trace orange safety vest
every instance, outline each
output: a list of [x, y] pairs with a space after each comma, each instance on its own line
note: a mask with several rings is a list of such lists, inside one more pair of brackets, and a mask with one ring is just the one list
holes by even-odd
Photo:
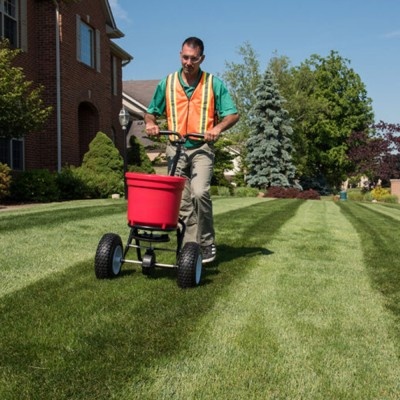
[[212, 81], [213, 75], [203, 71], [199, 82], [189, 100], [179, 80], [178, 72], [170, 74], [167, 78], [166, 87], [166, 112], [168, 125], [168, 129], [179, 133], [184, 136], [188, 133], [203, 133], [211, 129], [216, 124], [215, 103]]

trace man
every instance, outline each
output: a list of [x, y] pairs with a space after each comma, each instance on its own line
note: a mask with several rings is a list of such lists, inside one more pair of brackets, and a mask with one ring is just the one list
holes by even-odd
[[[202, 71], [200, 67], [205, 58], [203, 42], [199, 38], [191, 37], [183, 42], [180, 54], [182, 68], [178, 71], [169, 75], [158, 84], [145, 116], [146, 134], [155, 135], [159, 134], [160, 129], [157, 123], [157, 117], [166, 114], [169, 130], [185, 135], [189, 133], [199, 133], [204, 134], [204, 139], [198, 140], [189, 137], [185, 144], [185, 154], [178, 162], [177, 171], [179, 175], [188, 178], [183, 194], [180, 211], [180, 215], [186, 225], [185, 242], [195, 241], [201, 245], [203, 258], [203, 263], [213, 262], [216, 257], [215, 235], [213, 222], [212, 203], [209, 191], [214, 167], [214, 149], [213, 145], [222, 132], [233, 126], [239, 119], [239, 115], [226, 87], [221, 80], [208, 73]], [[176, 152], [176, 147], [169, 143], [166, 152], [169, 168]]]

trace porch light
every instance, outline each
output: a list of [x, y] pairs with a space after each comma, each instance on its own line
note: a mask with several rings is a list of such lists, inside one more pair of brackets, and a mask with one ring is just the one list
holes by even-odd
[[119, 114], [119, 120], [120, 124], [125, 131], [126, 129], [130, 119], [130, 115], [128, 111], [127, 111], [124, 106], [120, 111]]

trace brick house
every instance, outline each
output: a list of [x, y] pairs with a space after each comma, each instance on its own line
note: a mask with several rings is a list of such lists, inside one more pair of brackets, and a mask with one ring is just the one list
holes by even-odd
[[85, 0], [75, 1], [43, 0], [0, 0], [0, 36], [8, 38], [13, 47], [23, 49], [16, 61], [23, 69], [27, 79], [45, 86], [43, 98], [45, 104], [53, 107], [52, 113], [42, 131], [29, 133], [24, 139], [5, 140], [0, 138], [0, 162], [6, 162], [15, 170], [27, 170], [37, 168], [46, 168], [50, 170], [59, 170], [65, 165], [80, 165], [89, 144], [99, 130], [111, 137], [122, 154], [124, 145], [123, 131], [119, 123], [118, 115], [122, 105], [122, 67], [134, 58], [113, 41], [124, 36], [116, 26], [108, 0]]

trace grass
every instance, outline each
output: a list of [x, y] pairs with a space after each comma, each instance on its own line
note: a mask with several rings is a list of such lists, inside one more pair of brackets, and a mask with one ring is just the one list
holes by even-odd
[[393, 245], [398, 236], [399, 207], [379, 205], [372, 207], [349, 202], [216, 198], [214, 202], [218, 240], [218, 263], [206, 270], [202, 286], [192, 290], [179, 290], [173, 271], [158, 272], [156, 280], [145, 278], [137, 267], [124, 267], [122, 277], [111, 281], [99, 281], [94, 278], [93, 257], [98, 240], [104, 232], [113, 231], [127, 237], [124, 201], [105, 201], [58, 204], [0, 214], [1, 263], [0, 312], [0, 398], [5, 399], [360, 399], [399, 399], [400, 351], [399, 311], [398, 246]]

